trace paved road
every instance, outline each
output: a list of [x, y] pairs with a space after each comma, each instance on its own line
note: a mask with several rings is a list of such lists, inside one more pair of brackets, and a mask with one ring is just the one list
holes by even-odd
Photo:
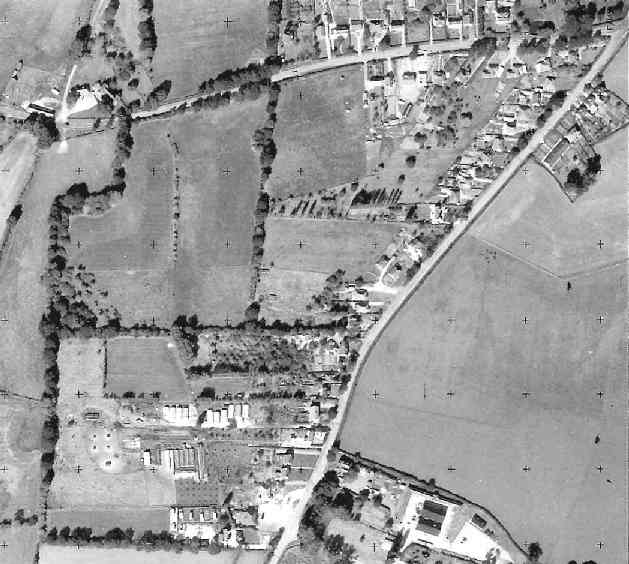
[[[397, 58], [407, 56], [412, 52], [412, 46], [407, 45], [374, 51], [367, 51], [360, 54], [345, 55], [306, 63], [292, 68], [286, 68], [279, 71], [272, 76], [272, 81], [276, 82], [291, 78], [299, 77], [326, 70], [350, 65], [363, 63], [374, 59]], [[426, 43], [417, 44], [420, 52], [428, 54], [468, 49], [474, 41], [471, 38], [466, 40], [454, 40], [434, 42], [433, 45]]]
[[629, 34], [627, 27], [628, 19], [626, 17], [619, 29], [612, 34], [610, 41], [587, 73], [565, 99], [564, 103], [532, 137], [527, 147], [516, 156], [496, 179], [475, 201], [467, 221], [456, 226], [442, 241], [432, 256], [422, 264], [422, 268], [408, 285], [404, 287], [387, 308], [380, 319], [367, 334], [362, 344], [358, 361], [352, 375], [348, 392], [341, 397], [338, 407], [338, 414], [332, 425], [322, 449], [322, 453], [308, 482], [299, 503], [295, 508], [271, 559], [269, 564], [278, 564], [284, 551], [296, 539], [300, 521], [315, 484], [323, 477], [327, 466], [327, 455], [338, 435], [344, 421], [351, 394], [357, 382], [358, 376], [373, 346], [390, 322], [414, 292], [424, 281], [451, 248], [490, 205], [508, 182], [543, 140], [546, 135], [570, 109], [583, 92], [585, 86], [609, 63]]
[[[275, 82], [308, 75], [326, 70], [365, 62], [370, 60], [388, 58], [396, 58], [409, 55], [413, 47], [409, 46], [403, 46], [376, 51], [371, 51], [360, 54], [341, 56], [323, 60], [310, 62], [291, 68], [282, 69], [273, 75], [271, 80]], [[170, 101], [153, 109], [147, 110], [139, 110], [132, 113], [132, 119], [147, 118], [165, 113], [185, 103], [188, 107], [195, 101], [209, 95], [207, 94], [195, 94], [188, 96], [184, 96]], [[460, 40], [435, 42], [432, 46], [428, 43], [420, 45], [420, 51], [427, 54], [468, 49], [474, 40]], [[229, 91], [233, 93], [237, 91], [236, 88]]]

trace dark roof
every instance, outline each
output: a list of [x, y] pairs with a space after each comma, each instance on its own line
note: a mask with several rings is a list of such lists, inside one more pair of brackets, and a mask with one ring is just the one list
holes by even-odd
[[176, 504], [184, 506], [193, 507], [220, 505], [219, 492], [217, 485], [210, 482], [198, 482], [192, 479], [185, 479], [181, 480], [175, 480], [176, 500]]
[[423, 510], [427, 510], [440, 515], [445, 516], [447, 512], [447, 506], [434, 502], [430, 500], [426, 500], [423, 504]]

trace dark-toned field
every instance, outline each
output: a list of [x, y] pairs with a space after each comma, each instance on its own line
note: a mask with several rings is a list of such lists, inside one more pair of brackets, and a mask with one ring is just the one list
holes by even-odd
[[48, 512], [48, 528], [55, 527], [59, 530], [68, 525], [72, 530], [76, 527], [90, 527], [94, 535], [103, 535], [107, 532], [117, 527], [123, 530], [133, 528], [137, 535], [141, 535], [144, 531], [149, 530], [156, 532], [169, 529], [169, 509], [165, 507], [154, 507], [145, 509], [139, 508], [128, 509], [120, 508], [113, 510], [92, 509], [74, 510], [52, 510]]
[[153, 64], [155, 84], [165, 80], [172, 80], [171, 98], [196, 92], [201, 82], [225, 70], [246, 66], [249, 62], [263, 60], [267, 53], [265, 45], [267, 14], [267, 0], [215, 0], [209, 3], [204, 0], [187, 0], [183, 2], [172, 2], [168, 0], [154, 0], [155, 27], [158, 40]]
[[354, 177], [360, 177], [366, 173], [365, 138], [368, 126], [367, 115], [362, 103], [363, 81], [363, 72], [360, 66], [322, 72], [308, 77], [283, 82], [277, 110], [278, 120], [274, 136], [278, 151], [273, 167], [273, 171], [266, 188], [274, 198], [282, 198], [290, 194], [306, 194], [347, 182]]
[[159, 391], [164, 399], [185, 398], [188, 390], [183, 373], [177, 362], [177, 354], [175, 345], [164, 338], [123, 338], [110, 339], [107, 344], [107, 369], [105, 391], [114, 393], [120, 396], [127, 391], [149, 394], [154, 391]]
[[236, 103], [222, 109], [174, 117], [171, 126], [171, 136], [181, 151], [176, 160], [180, 176], [181, 214], [176, 272], [177, 298], [176, 306], [178, 313], [197, 314], [202, 322], [223, 323], [227, 316], [233, 321], [240, 321], [248, 304], [253, 247], [254, 213], [260, 189], [260, 165], [251, 143], [253, 132], [266, 121], [266, 98], [262, 97], [257, 101]]
[[[617, 454], [625, 450], [626, 351], [623, 342], [627, 288], [626, 267], [620, 248], [626, 249], [625, 203], [620, 186], [593, 186], [588, 194], [572, 205], [552, 182], [525, 182], [517, 175], [471, 232], [465, 235], [409, 300], [375, 344], [361, 372], [341, 439], [341, 447], [425, 478], [435, 478], [439, 484], [489, 508], [522, 545], [537, 539], [543, 548], [545, 561], [561, 563], [570, 561], [621, 562], [626, 552], [625, 460]], [[549, 246], [554, 252], [525, 257], [522, 239]], [[602, 259], [592, 231], [603, 228], [610, 254]], [[487, 244], [477, 234], [492, 233], [497, 243]]]

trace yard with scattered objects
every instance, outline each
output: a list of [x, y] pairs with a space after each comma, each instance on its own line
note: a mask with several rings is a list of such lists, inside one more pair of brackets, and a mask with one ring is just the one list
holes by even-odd
[[114, 393], [121, 397], [125, 392], [142, 393], [149, 395], [154, 391], [159, 391], [164, 399], [185, 399], [188, 394], [188, 388], [183, 374], [177, 363], [177, 353], [175, 345], [164, 338], [130, 338], [122, 337], [109, 340], [107, 344], [107, 369], [105, 391]]
[[[109, 130], [103, 133], [69, 140], [67, 153], [58, 153], [59, 144], [54, 145], [39, 156], [29, 188], [22, 197], [23, 214], [13, 232], [13, 242], [5, 251], [0, 267], [0, 317], [7, 318], [7, 322], [0, 322], [0, 387], [15, 390], [22, 394], [37, 397], [41, 394], [43, 367], [41, 361], [44, 344], [39, 332], [39, 323], [47, 301], [45, 287], [40, 278], [47, 265], [48, 233], [48, 215], [55, 196], [65, 192], [74, 182], [83, 181], [95, 189], [109, 179], [113, 148], [114, 134]], [[75, 172], [80, 165], [81, 175]]]
[[203, 81], [229, 69], [244, 67], [250, 62], [255, 62], [265, 58], [267, 54], [265, 42], [268, 0], [216, 0], [210, 3], [204, 0], [187, 0], [183, 2], [172, 2], [168, 0], [154, 0], [154, 14], [157, 39], [157, 47], [153, 63], [155, 85], [167, 79], [172, 81], [171, 97], [177, 97], [195, 92]]
[[[342, 448], [436, 482], [488, 508], [521, 544], [539, 540], [547, 561], [560, 562], [592, 560], [621, 561], [625, 552], [624, 461], [615, 454], [624, 448], [624, 403], [616, 399], [626, 396], [623, 335], [627, 285], [624, 263], [613, 265], [619, 258], [621, 241], [607, 240], [614, 253], [601, 260], [591, 230], [608, 229], [607, 222], [616, 225], [616, 238], [627, 229], [618, 229], [623, 197], [595, 184], [584, 198], [598, 198], [598, 205], [589, 205], [590, 215], [580, 215], [580, 201], [571, 205], [557, 186], [529, 175], [525, 182], [518, 175], [470, 232], [463, 237], [396, 315], [372, 349], [361, 372], [341, 438]], [[540, 243], [552, 240], [562, 252], [554, 255], [549, 266], [562, 272], [582, 271], [567, 279], [547, 270], [537, 262], [548, 258], [543, 253], [523, 258], [522, 239]], [[487, 244], [478, 237], [497, 225], [496, 244]], [[535, 213], [546, 215], [546, 222], [528, 223]], [[496, 246], [512, 245], [506, 252]]]
[[266, 187], [272, 197], [283, 198], [290, 194], [307, 194], [350, 181], [354, 177], [362, 177], [366, 171], [365, 137], [368, 130], [368, 118], [362, 102], [363, 82], [363, 71], [361, 65], [348, 68], [330, 70], [307, 77], [285, 81], [282, 86], [277, 112], [278, 119], [274, 137], [278, 153], [272, 166], [273, 171]]

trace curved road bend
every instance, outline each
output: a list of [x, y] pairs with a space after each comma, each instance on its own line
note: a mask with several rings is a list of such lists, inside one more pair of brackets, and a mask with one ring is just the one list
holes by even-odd
[[582, 94], [585, 86], [608, 64], [620, 48], [629, 34], [629, 15], [624, 18], [622, 27], [612, 33], [610, 40], [590, 69], [569, 94], [563, 104], [531, 138], [528, 145], [516, 156], [488, 188], [475, 201], [467, 221], [456, 226], [442, 241], [433, 255], [426, 260], [417, 274], [399, 293], [391, 302], [380, 319], [368, 332], [362, 344], [356, 366], [352, 374], [348, 391], [339, 399], [338, 414], [333, 423], [322, 447], [321, 454], [305, 487], [304, 492], [293, 512], [268, 564], [278, 564], [285, 550], [297, 537], [300, 521], [315, 486], [323, 476], [327, 467], [327, 455], [337, 437], [345, 417], [351, 394], [356, 385], [359, 372], [366, 361], [373, 346], [396, 314], [450, 249], [490, 205], [512, 177], [543, 140], [546, 135], [570, 109]]

